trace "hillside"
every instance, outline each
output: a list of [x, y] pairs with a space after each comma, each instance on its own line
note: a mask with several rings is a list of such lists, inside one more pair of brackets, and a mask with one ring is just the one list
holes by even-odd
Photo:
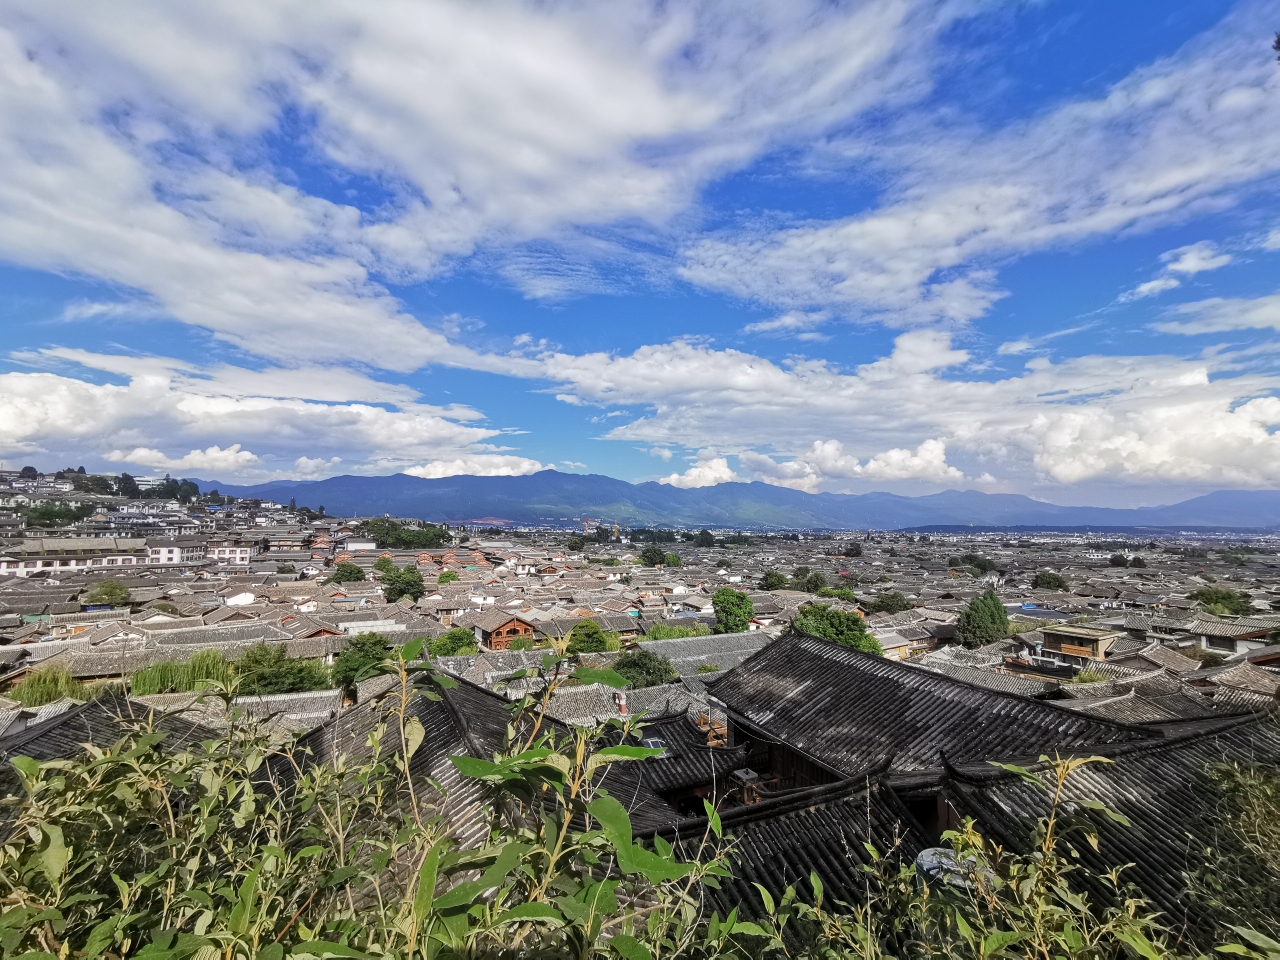
[[810, 494], [762, 483], [730, 483], [688, 490], [652, 482], [635, 484], [603, 476], [545, 471], [524, 477], [460, 477], [425, 479], [408, 476], [342, 476], [319, 481], [276, 481], [251, 487], [197, 479], [202, 491], [216, 489], [225, 494], [288, 500], [343, 516], [388, 514], [454, 522], [493, 518], [527, 524], [566, 521], [585, 516], [631, 525], [666, 523], [686, 526], [883, 529], [936, 526], [1014, 526], [1213, 527], [1280, 528], [1280, 491], [1219, 491], [1169, 506], [1127, 509], [1058, 506], [1018, 495], [955, 490], [918, 498], [885, 493], [847, 494]]

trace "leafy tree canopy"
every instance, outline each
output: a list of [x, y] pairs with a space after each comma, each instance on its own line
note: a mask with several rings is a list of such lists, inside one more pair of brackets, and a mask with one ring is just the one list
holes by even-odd
[[380, 573], [386, 574], [399, 569], [392, 558], [389, 556], [380, 556], [374, 560], [373, 568]]
[[835, 588], [826, 587], [817, 591], [818, 596], [824, 598], [829, 598], [840, 599], [850, 603], [857, 603], [858, 599], [852, 590], [847, 587]]
[[715, 592], [712, 599], [712, 603], [716, 618], [715, 632], [719, 634], [740, 633], [748, 631], [754, 614], [754, 608], [750, 597], [746, 594], [724, 586]]
[[249, 649], [235, 664], [235, 671], [240, 680], [240, 691], [245, 694], [271, 694], [299, 692], [326, 689], [331, 686], [329, 671], [319, 661], [296, 658], [290, 658], [284, 645], [269, 646], [265, 644], [260, 644]]
[[617, 633], [604, 632], [594, 620], [582, 619], [571, 629], [568, 650], [569, 654], [594, 653], [605, 652], [619, 649], [620, 641]]
[[662, 548], [652, 543], [641, 552], [640, 559], [645, 566], [654, 567], [664, 564], [666, 555]]
[[869, 601], [864, 607], [870, 613], [897, 613], [912, 609], [915, 604], [900, 591], [888, 591], [878, 593], [873, 600]]
[[110, 579], [101, 582], [83, 599], [83, 603], [90, 605], [106, 605], [114, 607], [124, 606], [130, 602], [130, 591], [125, 585], [116, 580]]
[[451, 570], [444, 570], [439, 575], [437, 579], [437, 583], [442, 585], [458, 581], [460, 578], [459, 574], [455, 571]]
[[337, 657], [331, 671], [334, 685], [353, 693], [357, 681], [372, 675], [375, 669], [387, 659], [390, 643], [385, 636], [373, 633], [361, 633], [349, 640], [346, 647]]
[[613, 664], [613, 669], [628, 680], [633, 688], [643, 688], [675, 681], [680, 676], [669, 659], [644, 649], [624, 652]]
[[1190, 599], [1199, 602], [1205, 610], [1216, 615], [1246, 615], [1255, 611], [1251, 599], [1247, 594], [1239, 593], [1227, 588], [1212, 586], [1207, 586], [1190, 593]]
[[452, 541], [449, 533], [442, 528], [434, 525], [426, 525], [420, 529], [405, 527], [394, 521], [383, 518], [376, 518], [365, 522], [364, 534], [374, 540], [379, 549], [403, 549], [408, 550], [437, 548]]
[[462, 627], [454, 627], [441, 636], [430, 641], [427, 646], [429, 654], [433, 657], [458, 655], [465, 652], [470, 652], [478, 649], [475, 636], [472, 631]]
[[786, 589], [789, 582], [787, 576], [777, 571], [769, 570], [764, 573], [759, 582], [759, 589], [769, 591]]
[[854, 558], [861, 557], [863, 554], [862, 544], [858, 542], [853, 542], [845, 547], [843, 554], [845, 557]]
[[982, 596], [973, 598], [957, 620], [955, 637], [957, 641], [970, 648], [975, 648], [1005, 637], [1009, 635], [1009, 622], [1006, 608], [998, 595], [993, 590], [988, 590]]
[[425, 585], [420, 571], [415, 567], [407, 566], [403, 569], [394, 569], [390, 572], [383, 574], [382, 581], [385, 599], [389, 602], [393, 603], [406, 596], [415, 601], [419, 600], [425, 593]]
[[645, 638], [649, 640], [658, 640], [677, 639], [710, 635], [711, 631], [705, 624], [699, 623], [689, 627], [683, 626], [675, 626], [659, 623], [650, 628]]
[[1031, 586], [1037, 589], [1056, 590], [1060, 590], [1064, 591], [1069, 589], [1069, 585], [1067, 580], [1056, 572], [1045, 570], [1041, 570], [1036, 573]]
[[680, 567], [682, 564], [681, 558], [679, 554], [675, 552], [670, 552], [665, 554], [664, 561], [665, 566], [670, 567]]
[[333, 572], [329, 578], [329, 582], [340, 583], [360, 582], [366, 579], [365, 571], [358, 565], [350, 562], [341, 562], [334, 567]]
[[697, 534], [694, 542], [697, 547], [704, 548], [710, 548], [714, 547], [716, 543], [714, 535], [708, 530], [704, 529]]
[[812, 604], [801, 609], [793, 622], [794, 627], [802, 632], [869, 653], [883, 655], [883, 649], [877, 640], [867, 632], [863, 618], [857, 614], [822, 604]]

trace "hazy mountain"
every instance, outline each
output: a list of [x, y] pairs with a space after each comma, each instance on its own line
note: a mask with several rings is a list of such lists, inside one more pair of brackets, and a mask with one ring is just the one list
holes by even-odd
[[216, 489], [225, 494], [295, 501], [314, 509], [323, 505], [329, 515], [346, 516], [388, 514], [457, 522], [494, 518], [523, 523], [551, 522], [586, 517], [628, 525], [667, 524], [728, 527], [889, 528], [952, 525], [995, 526], [1049, 526], [1280, 527], [1280, 491], [1220, 491], [1168, 506], [1131, 509], [1056, 506], [1019, 495], [952, 491], [917, 498], [887, 494], [810, 494], [761, 483], [730, 483], [688, 490], [652, 482], [633, 484], [607, 477], [545, 471], [522, 477], [459, 476], [441, 479], [423, 479], [401, 474], [392, 476], [341, 476], [318, 481], [276, 481], [249, 487], [197, 479], [202, 491]]

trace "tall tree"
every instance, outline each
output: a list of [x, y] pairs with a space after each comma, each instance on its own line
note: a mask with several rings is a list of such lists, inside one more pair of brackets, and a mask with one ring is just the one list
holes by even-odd
[[748, 595], [728, 587], [724, 587], [716, 591], [711, 600], [716, 619], [715, 633], [719, 634], [740, 633], [749, 631], [750, 622], [754, 615], [753, 603]]
[[878, 640], [868, 632], [862, 617], [857, 614], [824, 604], [812, 604], [800, 609], [792, 623], [796, 630], [872, 654], [883, 655], [883, 650]]
[[1006, 637], [1009, 632], [1009, 623], [1006, 608], [998, 595], [993, 590], [988, 590], [982, 596], [973, 598], [957, 620], [955, 637], [957, 641], [970, 648], [975, 648]]

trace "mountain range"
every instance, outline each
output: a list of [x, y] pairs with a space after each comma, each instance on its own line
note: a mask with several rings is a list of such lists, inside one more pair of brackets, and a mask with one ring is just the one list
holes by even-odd
[[585, 517], [629, 526], [670, 525], [690, 527], [824, 529], [890, 529], [959, 526], [990, 527], [1191, 527], [1268, 529], [1280, 527], [1280, 491], [1219, 491], [1167, 506], [1128, 508], [1058, 506], [1017, 494], [990, 494], [969, 490], [910, 497], [887, 493], [848, 494], [808, 493], [756, 482], [683, 489], [654, 482], [634, 484], [604, 476], [571, 474], [548, 470], [520, 477], [458, 476], [429, 480], [402, 474], [387, 476], [340, 476], [317, 481], [276, 481], [248, 486], [196, 479], [203, 493], [215, 489], [225, 495], [270, 499], [325, 510], [330, 516], [363, 516], [387, 514], [435, 521], [564, 525]]

